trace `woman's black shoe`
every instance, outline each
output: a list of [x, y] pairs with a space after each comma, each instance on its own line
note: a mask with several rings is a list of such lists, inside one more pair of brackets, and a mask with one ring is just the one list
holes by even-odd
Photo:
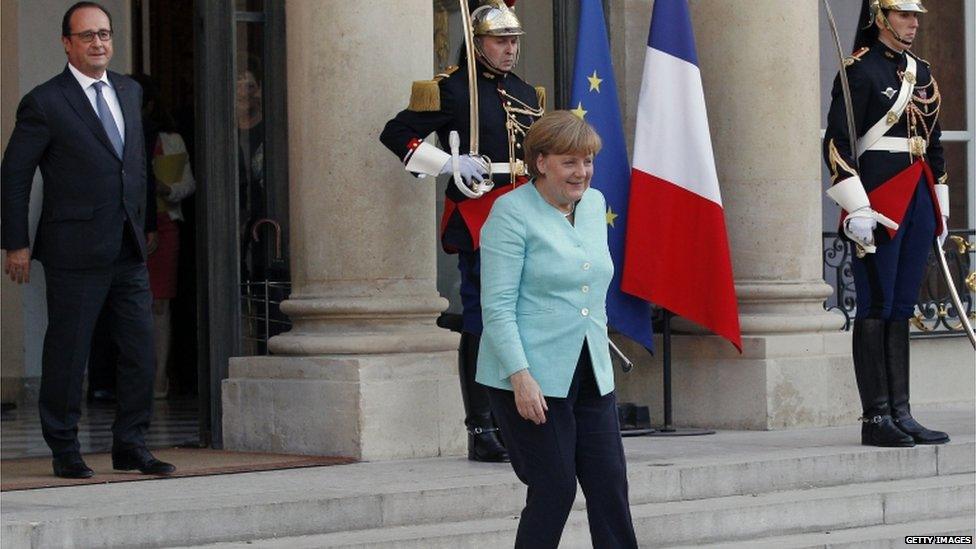
[[82, 479], [91, 478], [94, 474], [93, 470], [88, 467], [79, 453], [71, 453], [53, 457], [52, 462], [53, 472], [55, 476], [62, 478], [77, 479]]
[[869, 418], [862, 418], [862, 428], [861, 432], [862, 444], [868, 446], [891, 447], [911, 447], [915, 446], [915, 442], [912, 437], [906, 434], [897, 427], [890, 415], [879, 415]]
[[486, 429], [476, 428], [469, 431], [468, 438], [468, 459], [472, 461], [487, 462], [510, 462], [509, 454], [497, 436], [498, 428], [492, 428]]

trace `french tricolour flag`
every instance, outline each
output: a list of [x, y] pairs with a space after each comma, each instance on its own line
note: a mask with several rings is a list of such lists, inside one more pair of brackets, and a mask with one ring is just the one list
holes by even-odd
[[638, 108], [632, 167], [624, 269], [622, 287], [625, 292], [641, 297], [705, 327], [730, 341], [741, 351], [741, 337], [724, 214], [711, 144], [704, 96], [687, 0], [657, 0], [654, 4]]

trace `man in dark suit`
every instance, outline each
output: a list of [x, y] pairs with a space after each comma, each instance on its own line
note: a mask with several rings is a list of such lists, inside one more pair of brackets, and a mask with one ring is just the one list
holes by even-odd
[[44, 342], [39, 405], [43, 436], [52, 451], [54, 475], [69, 478], [86, 478], [94, 475], [81, 458], [76, 428], [81, 412], [82, 385], [93, 328], [104, 303], [111, 312], [112, 333], [120, 352], [117, 379], [118, 407], [113, 429], [112, 467], [150, 474], [171, 474], [176, 467], [158, 460], [144, 447], [153, 403], [154, 357], [144, 228], [147, 176], [140, 110], [142, 89], [132, 79], [106, 70], [113, 53], [111, 15], [101, 6], [92, 2], [78, 2], [64, 14], [61, 39], [69, 62], [63, 73], [28, 92], [18, 107], [16, 124], [0, 166], [2, 201], [2, 248], [6, 251], [5, 271], [16, 283], [28, 282], [31, 254], [28, 225], [28, 205], [33, 174], [39, 166], [44, 184], [40, 222], [33, 245], [33, 256], [44, 265], [47, 291], [48, 325]]

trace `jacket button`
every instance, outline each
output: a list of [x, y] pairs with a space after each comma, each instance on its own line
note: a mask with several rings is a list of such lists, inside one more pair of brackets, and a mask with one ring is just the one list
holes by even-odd
[[590, 289], [591, 288], [587, 285], [583, 285], [580, 290], [584, 293], [588, 293]]
[[587, 308], [583, 308], [581, 311], [582, 316], [588, 316], [589, 314], [589, 309]]
[[121, 175], [124, 176], [126, 175], [126, 173], [124, 169], [121, 170]]
[[585, 270], [589, 270], [591, 266], [592, 265], [588, 262], [586, 262], [582, 265], [582, 269]]

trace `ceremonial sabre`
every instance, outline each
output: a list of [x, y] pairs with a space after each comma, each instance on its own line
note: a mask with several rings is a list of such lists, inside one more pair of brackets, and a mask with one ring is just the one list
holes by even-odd
[[469, 104], [470, 144], [469, 151], [472, 156], [478, 156], [479, 144], [479, 126], [477, 72], [472, 21], [467, 0], [459, 0], [461, 17], [464, 29], [465, 50], [467, 58], [466, 65], [470, 99]]
[[469, 91], [469, 119], [470, 131], [469, 152], [471, 158], [479, 158], [487, 177], [479, 183], [473, 181], [469, 183], [465, 181], [459, 169], [459, 138], [457, 130], [450, 131], [449, 139], [452, 155], [453, 181], [462, 194], [470, 198], [479, 198], [492, 189], [494, 184], [491, 178], [491, 161], [478, 154], [479, 144], [479, 112], [477, 70], [472, 19], [468, 7], [467, 0], [459, 0], [464, 30], [465, 48], [467, 59], [467, 75]]
[[934, 243], [935, 252], [939, 262], [940, 270], [948, 287], [953, 305], [956, 309], [958, 315], [962, 325], [974, 349], [976, 349], [976, 336], [969, 320], [951, 276], [942, 246], [941, 247], [937, 236]]
[[839, 33], [828, 0], [823, 0], [823, 3], [832, 35], [834, 40], [840, 67], [839, 74], [847, 119], [849, 145], [855, 165], [855, 169], [859, 169], [856, 144], [857, 138], [856, 127], [853, 114], [852, 98], [850, 87], [845, 68], [845, 58], [840, 40]]

